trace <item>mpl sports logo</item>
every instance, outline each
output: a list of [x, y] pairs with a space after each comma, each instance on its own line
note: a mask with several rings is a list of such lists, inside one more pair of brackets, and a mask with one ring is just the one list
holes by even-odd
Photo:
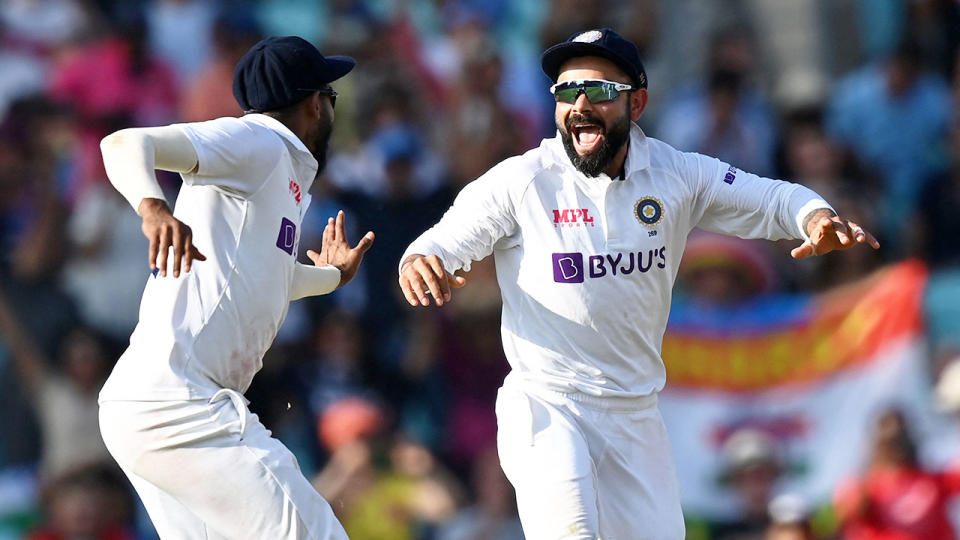
[[587, 278], [594, 279], [610, 276], [628, 276], [634, 273], [646, 273], [655, 268], [666, 269], [665, 246], [661, 246], [657, 249], [636, 252], [588, 255], [585, 263], [583, 254], [579, 252], [561, 253], [552, 253], [552, 260], [554, 281], [558, 283], [583, 283]]
[[556, 228], [567, 226], [566, 227], [594, 226], [594, 216], [589, 215], [589, 209], [585, 208], [578, 208], [576, 209], [553, 209], [553, 222]]

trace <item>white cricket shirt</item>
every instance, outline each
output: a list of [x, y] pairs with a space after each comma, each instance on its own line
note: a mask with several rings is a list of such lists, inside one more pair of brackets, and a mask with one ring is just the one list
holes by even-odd
[[193, 242], [208, 259], [194, 262], [191, 271], [173, 279], [171, 259], [166, 278], [157, 273], [149, 278], [141, 302], [139, 322], [126, 349], [101, 392], [100, 400], [157, 400], [208, 399], [222, 387], [244, 392], [262, 365], [262, 357], [271, 344], [287, 313], [300, 235], [300, 224], [311, 197], [307, 194], [319, 165], [300, 139], [277, 120], [260, 114], [178, 125], [197, 149], [198, 167], [196, 174], [182, 174], [183, 182], [173, 214], [192, 228]]
[[656, 139], [648, 138], [636, 125], [632, 126], [624, 179], [588, 178], [573, 168], [558, 135], [519, 157], [507, 159], [464, 188], [440, 222], [411, 243], [401, 261], [413, 253], [438, 255], [449, 272], [469, 268], [470, 263], [493, 253], [503, 302], [502, 342], [514, 376], [550, 389], [591, 395], [634, 398], [659, 391], [665, 383], [665, 371], [660, 352], [671, 301], [671, 292], [688, 235], [693, 227], [750, 238], [805, 238], [800, 221], [813, 209], [830, 207], [816, 193], [802, 186], [745, 173], [711, 157], [679, 151]]

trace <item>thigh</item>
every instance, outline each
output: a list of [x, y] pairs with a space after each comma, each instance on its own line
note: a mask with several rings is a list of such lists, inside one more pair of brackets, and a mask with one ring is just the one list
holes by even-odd
[[140, 498], [161, 540], [173, 539], [194, 540], [211, 540], [224, 538], [209, 530], [204, 522], [185, 506], [177, 500], [151, 483], [131, 472], [123, 470]]
[[599, 523], [600, 537], [606, 540], [679, 540], [684, 538], [684, 523], [679, 501], [679, 491], [667, 433], [656, 406], [633, 412], [607, 412], [589, 424], [596, 427], [596, 436], [590, 442], [599, 441], [594, 451], [597, 462]]
[[500, 391], [497, 401], [498, 433], [498, 450], [504, 472], [516, 490], [518, 510], [525, 535], [532, 539], [595, 539], [598, 531], [595, 471], [582, 433], [557, 406], [527, 395], [519, 390], [505, 388]]
[[[159, 414], [116, 413], [111, 419], [114, 427], [103, 429], [109, 447], [124, 468], [186, 508], [216, 534], [231, 539], [254, 539], [347, 538], [345, 533], [327, 503], [301, 473], [292, 453], [269, 433], [254, 415], [250, 415], [241, 434], [241, 416], [230, 399], [210, 405], [200, 404], [174, 412], [166, 408]], [[118, 436], [116, 425], [119, 420], [125, 427]], [[174, 413], [182, 418], [181, 422], [170, 420]], [[171, 506], [154, 504], [155, 508], [165, 509]]]

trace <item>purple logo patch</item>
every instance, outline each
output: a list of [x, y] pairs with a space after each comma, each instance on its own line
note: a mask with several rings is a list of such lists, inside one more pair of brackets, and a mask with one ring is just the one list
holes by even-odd
[[284, 217], [282, 219], [279, 233], [276, 245], [282, 250], [291, 255], [293, 255], [296, 238], [296, 225], [288, 219]]
[[730, 166], [726, 173], [723, 181], [731, 185], [733, 184], [737, 171], [736, 167]]
[[553, 265], [554, 281], [560, 283], [582, 283], [584, 279], [583, 253], [552, 253]]

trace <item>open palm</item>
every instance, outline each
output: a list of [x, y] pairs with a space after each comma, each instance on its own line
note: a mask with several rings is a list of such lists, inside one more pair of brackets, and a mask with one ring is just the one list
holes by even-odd
[[371, 246], [376, 235], [371, 231], [366, 233], [356, 246], [351, 248], [346, 235], [344, 223], [344, 213], [341, 209], [335, 219], [330, 217], [323, 232], [321, 249], [319, 253], [309, 249], [307, 255], [316, 266], [323, 266], [330, 265], [339, 269], [341, 273], [339, 286], [343, 286], [354, 277], [365, 253]]

